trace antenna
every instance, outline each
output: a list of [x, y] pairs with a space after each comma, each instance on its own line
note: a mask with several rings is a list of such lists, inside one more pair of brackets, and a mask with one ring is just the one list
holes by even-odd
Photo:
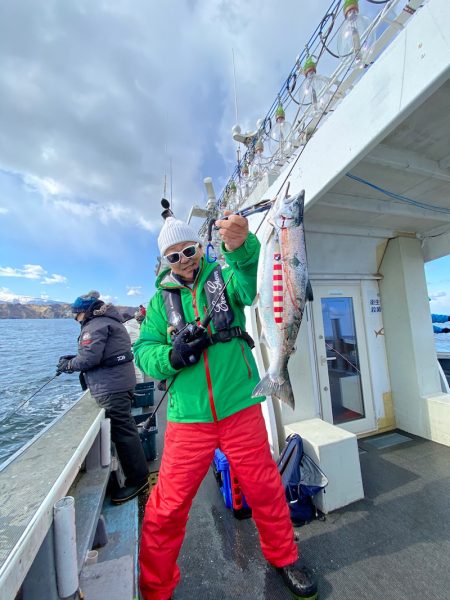
[[[232, 54], [233, 70], [234, 88], [235, 106], [235, 110], [236, 124], [238, 124], [238, 112], [237, 91], [236, 76], [235, 61], [234, 48], [232, 48]], [[237, 157], [237, 162], [239, 165], [240, 161], [240, 147], [238, 142], [236, 151]], [[240, 179], [240, 169], [238, 173], [239, 181]]]
[[235, 107], [235, 113], [236, 121], [234, 122], [238, 123], [238, 110], [237, 93], [236, 74], [235, 63], [235, 59], [234, 50], [232, 47], [232, 55], [233, 69], [234, 87]]
[[173, 199], [172, 190], [172, 159], [170, 156], [170, 206], [172, 206]]

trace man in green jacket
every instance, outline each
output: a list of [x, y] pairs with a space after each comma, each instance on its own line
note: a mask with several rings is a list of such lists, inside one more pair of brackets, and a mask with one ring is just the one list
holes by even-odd
[[[261, 405], [264, 397], [252, 398], [251, 393], [259, 379], [255, 362], [251, 352], [251, 339], [245, 331], [244, 307], [252, 304], [256, 293], [256, 278], [260, 245], [256, 236], [249, 232], [247, 220], [239, 215], [232, 215], [226, 220], [216, 221], [223, 242], [222, 249], [228, 266], [223, 269], [205, 260], [199, 237], [189, 225], [170, 216], [166, 220], [158, 239], [160, 252], [168, 268], [163, 269], [157, 279], [157, 292], [151, 300], [134, 349], [136, 364], [147, 374], [157, 379], [167, 379], [170, 386], [164, 451], [157, 485], [153, 489], [146, 508], [142, 531], [140, 555], [140, 585], [143, 600], [169, 600], [181, 577], [176, 561], [181, 547], [191, 503], [213, 459], [215, 448], [221, 448], [239, 480], [260, 535], [261, 548], [266, 559], [279, 570], [287, 586], [299, 598], [316, 598], [317, 586], [308, 570], [299, 558], [281, 479], [271, 455]], [[192, 325], [207, 314], [214, 315], [207, 330]]]

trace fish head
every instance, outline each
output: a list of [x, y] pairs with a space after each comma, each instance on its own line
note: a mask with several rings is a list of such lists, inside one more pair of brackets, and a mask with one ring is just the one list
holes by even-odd
[[274, 208], [274, 213], [271, 220], [278, 228], [285, 228], [296, 227], [300, 225], [303, 220], [304, 200], [305, 191], [303, 190], [296, 195], [289, 197], [280, 199]]

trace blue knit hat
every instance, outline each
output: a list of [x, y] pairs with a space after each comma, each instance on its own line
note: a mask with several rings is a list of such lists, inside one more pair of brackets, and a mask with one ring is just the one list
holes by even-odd
[[77, 313], [86, 312], [90, 307], [94, 303], [98, 301], [100, 297], [100, 293], [97, 291], [91, 291], [86, 294], [77, 297], [71, 306], [72, 313]]

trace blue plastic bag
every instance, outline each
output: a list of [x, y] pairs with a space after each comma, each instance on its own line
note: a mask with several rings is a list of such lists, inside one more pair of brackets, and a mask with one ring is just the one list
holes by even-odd
[[290, 511], [291, 520], [296, 525], [301, 525], [312, 520], [318, 515], [312, 500], [313, 496], [326, 487], [328, 481], [325, 475], [309, 456], [304, 453], [302, 438], [297, 434], [293, 434], [287, 438], [285, 447], [277, 462], [278, 469], [280, 473]]

